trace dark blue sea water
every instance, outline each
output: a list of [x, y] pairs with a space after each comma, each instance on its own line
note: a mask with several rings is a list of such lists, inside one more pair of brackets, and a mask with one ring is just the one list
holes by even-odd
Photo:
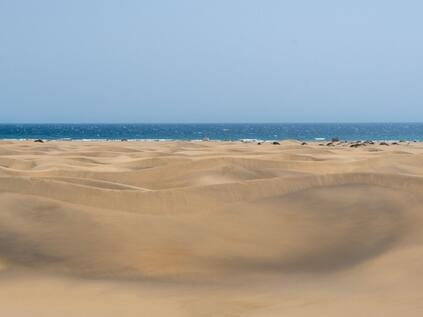
[[206, 138], [213, 140], [237, 140], [246, 139], [269, 140], [294, 139], [303, 140], [328, 139], [336, 137], [343, 140], [423, 140], [423, 123], [301, 123], [235, 124], [227, 123], [223, 124], [0, 124], [0, 139], [59, 139], [82, 140], [102, 139], [111, 140], [129, 139], [138, 140], [199, 140]]

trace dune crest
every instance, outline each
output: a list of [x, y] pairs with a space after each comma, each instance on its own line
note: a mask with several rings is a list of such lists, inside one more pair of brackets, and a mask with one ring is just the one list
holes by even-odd
[[[396, 316], [401, 313], [418, 314], [423, 312], [421, 293], [423, 254], [422, 212], [423, 174], [423, 147], [420, 143], [391, 146], [370, 145], [362, 148], [339, 146], [323, 147], [314, 142], [304, 145], [295, 141], [283, 141], [281, 145], [227, 142], [52, 142], [40, 144], [25, 142], [1, 142], [0, 147], [0, 293], [0, 304], [9, 315], [53, 316], [60, 313], [59, 305], [71, 305], [65, 297], [75, 295], [72, 311], [75, 316], [108, 316], [129, 304], [122, 316], [138, 316], [144, 307], [154, 316], [221, 316], [311, 316], [339, 316], [342, 307], [344, 317], [361, 314], [353, 302], [359, 300], [362, 310], [369, 314]], [[42, 295], [56, 299], [59, 306], [51, 305], [30, 292], [29, 281], [36, 281]], [[19, 306], [17, 300], [8, 294], [25, 294], [33, 310]], [[160, 292], [167, 293], [161, 302]]]

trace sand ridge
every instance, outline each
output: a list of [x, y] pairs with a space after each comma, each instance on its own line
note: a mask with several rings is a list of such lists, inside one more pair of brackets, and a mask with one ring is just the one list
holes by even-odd
[[[143, 313], [153, 316], [340, 316], [372, 315], [379, 316], [418, 315], [423, 312], [422, 297], [423, 234], [419, 228], [423, 222], [421, 205], [423, 189], [423, 145], [417, 142], [386, 146], [376, 144], [355, 148], [341, 143], [331, 146], [283, 140], [280, 145], [231, 142], [51, 142], [42, 143], [1, 141], [0, 149], [0, 304], [9, 316], [45, 316], [66, 315], [70, 295], [75, 298], [68, 316], [138, 316]], [[29, 304], [22, 308], [11, 294], [24, 295]], [[31, 293], [31, 282], [38, 286], [39, 294]]]

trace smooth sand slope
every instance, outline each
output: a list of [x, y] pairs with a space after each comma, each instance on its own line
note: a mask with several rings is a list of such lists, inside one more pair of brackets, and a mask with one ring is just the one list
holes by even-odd
[[201, 142], [51, 142], [42, 143], [1, 141], [0, 146], [0, 316], [73, 316], [402, 316], [423, 316], [423, 147], [421, 143], [402, 143], [388, 146], [374, 145], [352, 148], [347, 144], [331, 146], [284, 141], [281, 145]]

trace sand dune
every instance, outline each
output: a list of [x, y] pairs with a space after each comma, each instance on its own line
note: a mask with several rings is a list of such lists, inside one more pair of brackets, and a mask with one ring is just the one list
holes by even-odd
[[423, 145], [419, 143], [385, 146], [371, 145], [354, 149], [342, 143], [332, 147], [286, 141], [280, 145], [227, 142], [57, 142], [39, 143], [2, 141], [0, 146], [0, 310], [4, 316], [305, 316], [420, 316], [423, 312], [423, 226]]

